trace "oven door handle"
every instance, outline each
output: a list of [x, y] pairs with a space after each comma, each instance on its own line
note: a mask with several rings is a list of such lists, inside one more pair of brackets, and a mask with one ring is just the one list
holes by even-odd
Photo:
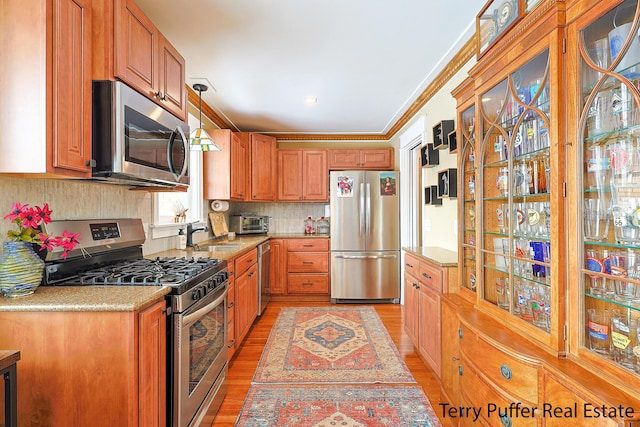
[[226, 290], [221, 296], [217, 298], [212, 302], [201, 308], [197, 310], [192, 313], [188, 314], [183, 317], [183, 326], [189, 325], [195, 322], [203, 317], [212, 310], [223, 302], [226, 297], [227, 293]]

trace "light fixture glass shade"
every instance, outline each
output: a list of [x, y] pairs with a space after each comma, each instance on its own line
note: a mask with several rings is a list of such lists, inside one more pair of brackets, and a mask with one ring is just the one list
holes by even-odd
[[200, 127], [191, 132], [190, 137], [191, 145], [191, 149], [199, 151], [221, 151], [221, 148], [217, 145], [204, 128]]

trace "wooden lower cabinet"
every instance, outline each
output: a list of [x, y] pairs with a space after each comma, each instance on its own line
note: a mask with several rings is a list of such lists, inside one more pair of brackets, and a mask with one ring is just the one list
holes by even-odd
[[479, 418], [474, 424], [472, 415], [465, 417], [455, 413], [451, 416], [444, 416], [459, 426], [482, 425], [501, 427], [508, 426], [606, 426], [632, 427], [640, 424], [640, 401], [626, 393], [615, 383], [606, 380], [569, 359], [560, 358], [543, 350], [534, 343], [500, 325], [493, 319], [475, 308], [455, 294], [444, 294], [441, 299], [442, 331], [442, 386], [451, 408], [461, 407], [480, 410]]
[[0, 312], [0, 348], [20, 349], [21, 359], [18, 368], [18, 417], [21, 425], [56, 426], [101, 426], [162, 427], [166, 425], [166, 304], [164, 298], [133, 312], [119, 311], [97, 312]]
[[259, 288], [257, 266], [257, 249], [254, 249], [235, 258], [235, 330], [236, 346], [239, 346], [247, 334], [258, 313], [258, 298]]
[[328, 301], [330, 294], [329, 251], [329, 239], [322, 237], [278, 239], [271, 240], [271, 299], [282, 301], [304, 300], [311, 301]]
[[440, 377], [441, 373], [441, 328], [440, 299], [443, 289], [447, 288], [449, 277], [455, 277], [456, 273], [448, 271], [454, 267], [444, 267], [430, 262], [425, 259], [406, 252], [404, 269], [405, 309], [405, 329], [422, 358]]
[[229, 262], [227, 265], [228, 274], [229, 274], [228, 280], [227, 297], [227, 321], [228, 319], [227, 334], [228, 362], [230, 361], [234, 355], [237, 347], [236, 344], [235, 321], [236, 304], [235, 291], [235, 273], [234, 262]]

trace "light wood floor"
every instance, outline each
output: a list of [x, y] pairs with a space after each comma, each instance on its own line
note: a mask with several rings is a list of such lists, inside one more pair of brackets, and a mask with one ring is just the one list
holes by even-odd
[[[300, 304], [271, 302], [261, 317], [255, 321], [248, 335], [231, 362], [228, 377], [229, 390], [225, 399], [213, 422], [212, 426], [234, 426], [241, 409], [262, 352], [274, 323], [281, 307], [298, 305], [307, 306], [313, 306], [330, 305], [321, 303], [308, 303]], [[440, 390], [440, 383], [433, 371], [424, 364], [415, 350], [404, 330], [403, 313], [403, 306], [395, 304], [377, 304], [375, 308], [399, 351], [402, 357], [418, 383], [422, 386], [437, 415], [441, 418], [441, 410], [438, 404], [445, 399]], [[450, 419], [440, 419], [444, 426], [452, 426]]]

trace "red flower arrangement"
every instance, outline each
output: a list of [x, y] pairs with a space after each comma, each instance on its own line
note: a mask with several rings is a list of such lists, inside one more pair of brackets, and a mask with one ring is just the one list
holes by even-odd
[[64, 230], [62, 236], [50, 236], [42, 232], [40, 228], [40, 223], [47, 224], [51, 222], [51, 213], [53, 212], [46, 203], [41, 207], [37, 206], [31, 207], [27, 204], [22, 205], [18, 202], [12, 204], [11, 212], [3, 218], [18, 225], [18, 230], [9, 230], [7, 234], [10, 240], [16, 242], [26, 242], [40, 245], [40, 251], [46, 249], [51, 251], [56, 247], [63, 247], [62, 258], [66, 258], [69, 252], [72, 251], [79, 242], [79, 233], [70, 233]]

